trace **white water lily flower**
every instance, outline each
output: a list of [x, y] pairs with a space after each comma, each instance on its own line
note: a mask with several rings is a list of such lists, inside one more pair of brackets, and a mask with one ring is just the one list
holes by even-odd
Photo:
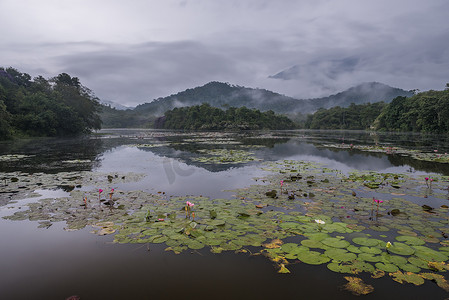
[[319, 224], [325, 224], [325, 222], [324, 221], [319, 219], [315, 219], [315, 222]]

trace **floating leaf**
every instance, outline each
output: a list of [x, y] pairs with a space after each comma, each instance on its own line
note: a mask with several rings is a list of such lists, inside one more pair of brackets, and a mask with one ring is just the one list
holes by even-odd
[[415, 254], [416, 256], [428, 261], [446, 261], [449, 259], [447, 255], [432, 249], [425, 246], [413, 246], [416, 250]]
[[404, 273], [400, 272], [402, 271], [398, 271], [396, 272], [388, 274], [392, 277], [392, 279], [402, 284], [405, 282], [414, 284], [416, 286], [424, 284], [424, 280], [423, 277], [415, 273], [410, 272]]
[[409, 246], [405, 244], [397, 242], [394, 242], [390, 248], [387, 250], [389, 251], [396, 254], [403, 255], [411, 255], [415, 253], [415, 250]]
[[346, 262], [351, 261], [357, 258], [357, 255], [353, 253], [347, 252], [347, 250], [336, 248], [332, 248], [325, 251], [324, 254], [325, 255], [327, 256], [335, 262]]
[[298, 259], [303, 262], [307, 264], [317, 265], [329, 262], [330, 259], [326, 256], [318, 252], [314, 251], [306, 251], [302, 252], [299, 252], [297, 255]]
[[380, 240], [370, 238], [362, 237], [357, 237], [352, 239], [353, 242], [359, 245], [372, 247], [373, 246], [378, 246], [380, 241]]
[[417, 237], [411, 236], [403, 235], [401, 236], [397, 236], [395, 239], [400, 242], [403, 242], [407, 244], [412, 246], [417, 245], [424, 245], [425, 243], [426, 242]]
[[375, 267], [386, 272], [392, 273], [398, 271], [398, 267], [396, 265], [388, 263], [377, 263], [376, 262]]
[[357, 296], [364, 295], [368, 294], [374, 291], [374, 290], [373, 286], [365, 284], [362, 279], [361, 279], [357, 277], [346, 277], [348, 276], [344, 277], [348, 282], [348, 283], [344, 285], [344, 288], [352, 293]]
[[439, 274], [433, 273], [420, 273], [419, 275], [423, 277], [425, 279], [435, 281], [438, 286], [442, 288], [447, 292], [449, 292], [449, 283], [445, 278], [444, 276]]
[[321, 241], [323, 244], [331, 247], [340, 248], [345, 248], [349, 246], [351, 244], [347, 241], [336, 238], [326, 238]]

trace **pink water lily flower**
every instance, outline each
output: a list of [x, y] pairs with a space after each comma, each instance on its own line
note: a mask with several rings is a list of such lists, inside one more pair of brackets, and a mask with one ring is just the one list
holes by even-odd
[[281, 188], [283, 186], [284, 182], [282, 179], [280, 182]]
[[189, 202], [191, 201], [186, 201], [186, 205], [189, 207], [193, 207], [194, 205], [194, 203]]
[[99, 194], [100, 194], [104, 191], [102, 189], [99, 189]]

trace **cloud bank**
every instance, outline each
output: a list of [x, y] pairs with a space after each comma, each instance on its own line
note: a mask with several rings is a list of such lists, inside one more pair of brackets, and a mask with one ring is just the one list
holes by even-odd
[[131, 106], [146, 102], [213, 81], [221, 81], [256, 88], [263, 88], [298, 98], [320, 97], [341, 91], [362, 82], [377, 81], [405, 89], [442, 89], [449, 80], [449, 25], [446, 14], [449, 9], [449, 1], [425, 1], [308, 1], [135, 1], [128, 3], [121, 1], [92, 1], [82, 0], [75, 2], [44, 0], [39, 2], [28, 0], [21, 1], [5, 0], [0, 3], [0, 27], [6, 29], [0, 42], [1, 67], [12, 66], [33, 76], [54, 76], [63, 72], [76, 76], [100, 98]]

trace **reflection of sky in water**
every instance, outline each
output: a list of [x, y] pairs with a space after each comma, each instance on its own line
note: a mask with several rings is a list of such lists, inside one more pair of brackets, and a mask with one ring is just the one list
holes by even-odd
[[254, 166], [246, 166], [238, 168], [232, 167], [224, 171], [214, 172], [209, 171], [203, 168], [181, 162], [175, 158], [170, 158], [156, 155], [152, 152], [140, 150], [136, 148], [123, 146], [103, 154], [101, 166], [94, 171], [101, 172], [126, 172], [145, 173], [147, 176], [140, 182], [126, 184], [122, 187], [130, 190], [137, 189], [147, 189], [153, 192], [161, 191], [173, 195], [198, 195], [199, 193], [205, 196], [226, 196], [221, 192], [226, 189], [231, 189], [240, 188], [255, 183], [252, 178], [262, 176], [267, 173]]
[[338, 151], [316, 147], [312, 144], [291, 140], [286, 143], [280, 143], [271, 148], [257, 148], [253, 151], [257, 157], [264, 161], [258, 163], [231, 165], [207, 165], [191, 160], [192, 152], [177, 150], [167, 147], [145, 148], [139, 148], [127, 146], [119, 146], [106, 151], [99, 157], [101, 162], [99, 166], [94, 171], [106, 173], [118, 172], [122, 173], [131, 172], [147, 174], [141, 181], [123, 184], [116, 187], [128, 190], [147, 190], [151, 192], [164, 192], [170, 195], [199, 195], [218, 197], [225, 197], [230, 195], [221, 191], [244, 187], [255, 183], [253, 178], [263, 176], [267, 173], [259, 169], [265, 161], [290, 160], [298, 160], [311, 161], [323, 164], [332, 169], [337, 169], [346, 174], [354, 170], [371, 170], [389, 173], [404, 173], [412, 171], [416, 175], [430, 174], [427, 172], [418, 172], [407, 165], [393, 166], [386, 155], [344, 151]]

